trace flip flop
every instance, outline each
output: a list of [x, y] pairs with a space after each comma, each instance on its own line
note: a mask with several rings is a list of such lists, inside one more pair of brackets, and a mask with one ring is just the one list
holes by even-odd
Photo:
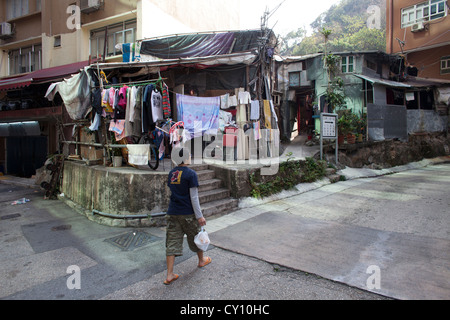
[[164, 282], [165, 285], [169, 285], [173, 282], [177, 280], [179, 277], [179, 275], [177, 274], [175, 274], [175, 278], [174, 278], [171, 280], [170, 281], [166, 279]]
[[207, 257], [207, 261], [204, 265], [200, 266], [199, 264], [198, 268], [202, 268], [206, 266], [212, 262], [212, 259], [209, 257]]

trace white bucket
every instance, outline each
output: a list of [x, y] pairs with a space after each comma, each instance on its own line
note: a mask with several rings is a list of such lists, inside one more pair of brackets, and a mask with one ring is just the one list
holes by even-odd
[[121, 167], [122, 165], [122, 156], [113, 156], [113, 166], [116, 167]]

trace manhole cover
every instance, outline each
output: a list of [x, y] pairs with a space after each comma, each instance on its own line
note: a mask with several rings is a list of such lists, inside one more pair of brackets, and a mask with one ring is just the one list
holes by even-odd
[[158, 241], [160, 238], [149, 234], [145, 232], [141, 231], [131, 231], [131, 232], [111, 238], [104, 240], [107, 242], [125, 251], [131, 251], [137, 248], [142, 247], [152, 242]]

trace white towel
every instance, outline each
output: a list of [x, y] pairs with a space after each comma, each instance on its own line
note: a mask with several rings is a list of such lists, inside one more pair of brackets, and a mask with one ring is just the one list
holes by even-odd
[[251, 109], [250, 120], [259, 120], [260, 118], [260, 104], [259, 100], [255, 100], [251, 102]]
[[128, 153], [128, 161], [130, 164], [137, 165], [148, 165], [149, 158], [150, 152], [150, 145], [144, 145], [138, 144], [136, 145], [127, 145]]

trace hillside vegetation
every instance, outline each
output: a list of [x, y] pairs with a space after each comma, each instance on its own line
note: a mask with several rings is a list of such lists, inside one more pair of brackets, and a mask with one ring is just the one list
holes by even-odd
[[311, 25], [313, 33], [308, 36], [306, 30], [301, 27], [289, 33], [281, 39], [282, 45], [282, 55], [302, 55], [320, 52], [324, 51], [324, 38], [321, 32], [325, 29], [331, 30], [331, 34], [328, 40], [327, 51], [331, 52], [376, 50], [385, 51], [386, 45], [385, 26], [386, 28], [386, 9], [385, 0], [343, 0], [338, 4], [333, 6], [328, 10], [319, 16]]

